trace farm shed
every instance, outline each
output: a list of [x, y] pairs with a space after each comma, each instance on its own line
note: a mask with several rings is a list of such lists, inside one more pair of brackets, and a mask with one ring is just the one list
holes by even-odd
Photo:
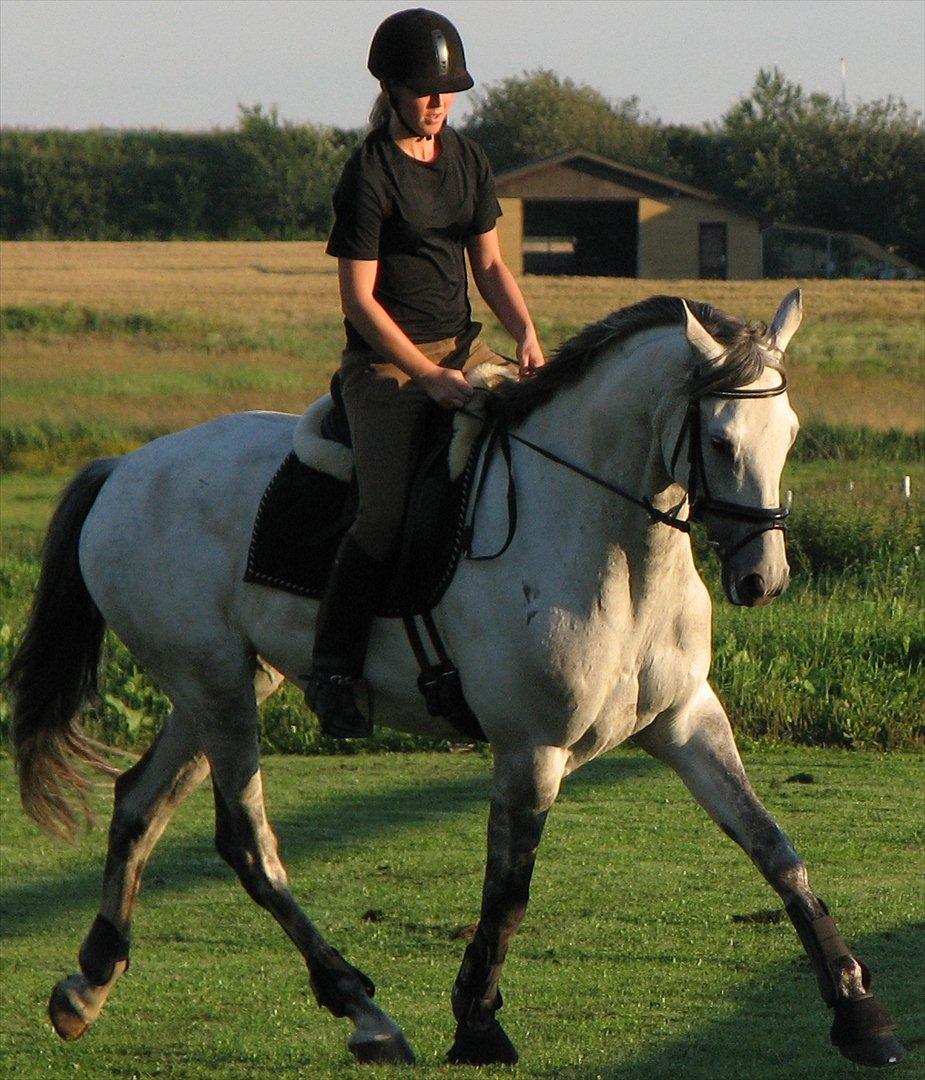
[[515, 273], [612, 276], [671, 279], [676, 278], [750, 279], [762, 277], [760, 221], [756, 216], [734, 209], [709, 192], [581, 150], [573, 150], [497, 174], [496, 189], [503, 212], [499, 227], [505, 258]]

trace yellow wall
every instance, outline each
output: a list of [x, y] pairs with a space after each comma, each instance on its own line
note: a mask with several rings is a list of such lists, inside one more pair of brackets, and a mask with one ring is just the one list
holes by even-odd
[[523, 201], [519, 198], [503, 198], [498, 199], [503, 213], [497, 224], [502, 254], [507, 265], [515, 276], [521, 276], [523, 272]]
[[642, 197], [639, 201], [639, 227], [638, 272], [639, 277], [668, 279], [675, 278], [696, 279], [699, 275], [699, 224], [709, 222], [725, 222], [727, 226], [727, 277], [731, 280], [756, 279], [762, 277], [759, 224], [756, 220], [707, 202], [685, 197], [680, 197], [664, 202]]
[[[760, 279], [762, 275], [759, 224], [756, 220], [708, 202], [682, 196], [665, 201], [639, 197], [639, 225], [637, 273], [640, 278], [667, 279], [696, 279], [699, 275], [699, 224], [709, 222], [725, 222], [727, 226], [727, 275], [730, 280]], [[511, 271], [519, 277], [523, 272], [523, 202], [521, 198], [504, 197], [499, 199], [503, 214], [498, 223], [502, 253]]]

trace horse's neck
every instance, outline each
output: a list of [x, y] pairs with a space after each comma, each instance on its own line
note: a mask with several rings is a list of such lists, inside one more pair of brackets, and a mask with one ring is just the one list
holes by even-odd
[[[575, 385], [563, 389], [526, 419], [518, 433], [638, 497], [647, 497], [664, 509], [680, 498], [681, 492], [667, 475], [658, 430], [680, 405], [680, 399], [666, 404], [667, 394], [677, 395], [679, 355], [683, 335], [662, 329], [639, 336], [623, 356], [600, 357]], [[687, 537], [666, 526], [654, 526], [646, 513], [627, 500], [560, 466], [525, 450], [520, 469], [533, 476], [533, 495], [529, 508], [532, 529], [564, 552], [580, 544], [587, 586], [602, 594], [608, 592], [608, 578], [632, 576], [638, 585], [686, 570], [691, 559]]]
[[[688, 347], [682, 332], [662, 327], [639, 334], [612, 356], [599, 357], [576, 383], [562, 389], [527, 418], [518, 430], [527, 438], [636, 495], [660, 500], [680, 493], [667, 474], [660, 437], [665, 426], [670, 425], [683, 415], [684, 402], [681, 397], [681, 345]], [[598, 500], [600, 489], [573, 476], [577, 498], [591, 494]], [[645, 529], [649, 519], [635, 512], [631, 518]]]

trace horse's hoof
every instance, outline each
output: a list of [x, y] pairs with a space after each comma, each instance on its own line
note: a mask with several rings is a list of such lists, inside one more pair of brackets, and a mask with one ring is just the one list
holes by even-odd
[[79, 1039], [87, 1030], [89, 1023], [76, 1010], [64, 988], [65, 981], [56, 985], [49, 1000], [48, 1011], [52, 1025], [57, 1035], [65, 1041], [73, 1041]]
[[412, 1048], [401, 1032], [372, 1039], [366, 1038], [354, 1041], [351, 1037], [348, 1041], [348, 1047], [360, 1064], [415, 1064], [416, 1058]]
[[487, 1028], [473, 1028], [458, 1024], [454, 1042], [445, 1058], [449, 1064], [471, 1065], [516, 1064], [519, 1059], [518, 1052], [498, 1021], [494, 1020]]
[[844, 1045], [838, 1047], [841, 1054], [852, 1062], [869, 1067], [887, 1067], [897, 1064], [903, 1057], [905, 1052], [903, 1046], [893, 1035], [885, 1034], [872, 1036], [861, 1041]]

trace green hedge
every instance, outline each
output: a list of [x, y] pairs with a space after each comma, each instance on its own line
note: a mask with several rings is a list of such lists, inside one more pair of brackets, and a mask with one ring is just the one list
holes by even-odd
[[345, 162], [357, 140], [359, 133], [281, 122], [275, 109], [265, 112], [259, 107], [242, 110], [238, 131], [179, 134], [159, 131], [24, 131], [7, 129], [0, 132], [0, 235], [7, 239], [291, 239], [316, 239], [327, 235], [331, 222], [330, 196]]

